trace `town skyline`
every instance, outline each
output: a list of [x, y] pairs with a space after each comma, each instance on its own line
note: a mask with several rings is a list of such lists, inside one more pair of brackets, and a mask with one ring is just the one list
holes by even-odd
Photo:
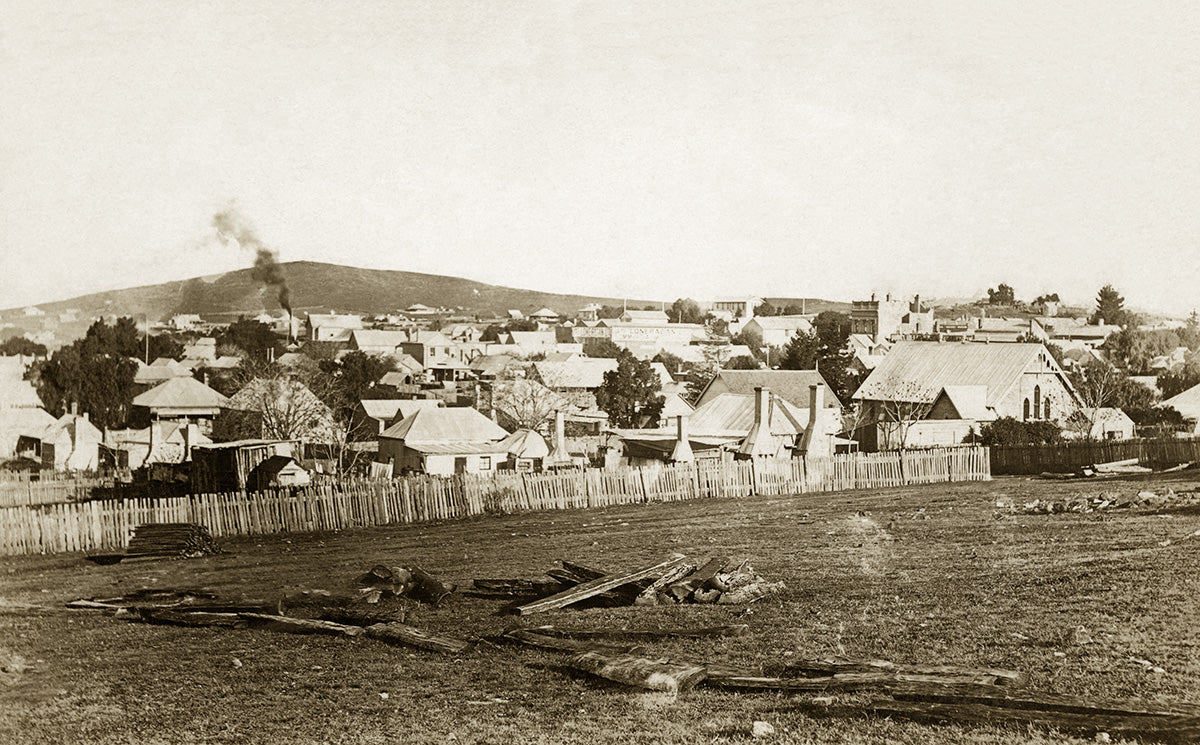
[[236, 205], [283, 261], [306, 260], [466, 277], [500, 285], [619, 297], [812, 296], [853, 299], [877, 292], [960, 298], [1006, 281], [1023, 297], [1055, 292], [1079, 304], [1110, 282], [1136, 307], [1183, 317], [1196, 305], [1200, 149], [1189, 134], [1200, 128], [1196, 15], [1185, 5], [1162, 4], [1152, 13], [1123, 5], [1017, 3], [989, 9], [934, 2], [840, 8], [821, 2], [647, 8], [636, 4], [491, 6], [450, 2], [365, 3], [350, 9], [303, 3], [287, 10], [265, 1], [148, 9], [110, 0], [83, 8], [17, 2], [0, 49], [0, 158], [7, 180], [0, 202], [0, 294], [13, 306], [242, 268], [248, 257], [215, 239], [212, 215]]

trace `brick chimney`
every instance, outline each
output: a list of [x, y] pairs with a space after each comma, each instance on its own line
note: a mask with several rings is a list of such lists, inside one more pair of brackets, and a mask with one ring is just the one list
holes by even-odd
[[671, 461], [677, 463], [692, 463], [695, 459], [690, 444], [688, 433], [687, 416], [680, 415], [676, 417], [677, 423], [677, 439], [674, 448], [670, 457]]
[[818, 457], [827, 455], [831, 455], [824, 437], [818, 430], [819, 416], [824, 404], [824, 384], [817, 383], [810, 386], [808, 422], [801, 441], [801, 449], [805, 454]]
[[755, 387], [755, 412], [753, 424], [737, 453], [739, 458], [773, 457], [777, 450], [775, 441], [770, 432], [770, 417], [771, 395], [769, 389], [765, 387]]
[[549, 455], [543, 462], [544, 467], [555, 466], [572, 466], [574, 462], [567, 449], [565, 438], [565, 413], [558, 410], [555, 414], [555, 429], [553, 446]]

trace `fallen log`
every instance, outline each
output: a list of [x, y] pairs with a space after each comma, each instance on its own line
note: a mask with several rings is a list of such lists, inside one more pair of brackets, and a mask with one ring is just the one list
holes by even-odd
[[369, 609], [346, 607], [330, 607], [322, 609], [318, 615], [319, 620], [331, 621], [336, 623], [368, 627], [378, 624], [395, 623], [403, 622], [407, 616], [404, 608], [381, 608], [376, 606]]
[[626, 584], [648, 577], [661, 574], [687, 561], [687, 556], [677, 554], [668, 560], [624, 574], [616, 575], [608, 575], [576, 586], [546, 598], [514, 608], [516, 614], [525, 615], [563, 607], [600, 594]]
[[606, 576], [607, 573], [597, 569], [565, 560], [560, 560], [564, 570], [578, 577], [583, 582], [594, 580]]
[[650, 629], [639, 630], [625, 629], [564, 629], [549, 625], [544, 626], [530, 627], [528, 631], [540, 634], [577, 639], [627, 638], [652, 639], [679, 637], [716, 637], [745, 635], [749, 627], [746, 623], [702, 628]]
[[416, 599], [436, 605], [440, 604], [442, 600], [454, 592], [456, 588], [453, 584], [445, 583], [423, 569], [415, 566], [409, 569], [415, 586], [407, 593]]
[[988, 706], [993, 708], [1031, 710], [1088, 715], [1111, 715], [1121, 717], [1146, 716], [1150, 717], [1173, 716], [1200, 716], [1200, 705], [1179, 703], [1163, 704], [1134, 700], [1090, 700], [1068, 695], [1019, 690], [995, 690], [979, 688], [968, 688], [960, 691], [916, 690], [899, 690], [891, 694], [894, 699], [908, 701], [944, 704], [968, 704]]
[[915, 675], [942, 676], [961, 676], [985, 678], [993, 678], [996, 685], [1004, 685], [1017, 687], [1026, 685], [1028, 681], [1027, 675], [1021, 672], [1011, 670], [991, 668], [977, 668], [947, 665], [919, 665], [896, 663], [885, 660], [846, 660], [826, 658], [817, 660], [799, 660], [790, 662], [780, 670], [780, 677], [815, 676], [824, 676], [842, 673], [867, 673], [882, 672]]
[[601, 677], [628, 685], [672, 693], [689, 690], [705, 678], [707, 672], [704, 666], [675, 663], [662, 659], [653, 659], [631, 655], [614, 655], [588, 651], [574, 657], [569, 661], [570, 667]]
[[387, 642], [396, 643], [432, 651], [455, 654], [460, 654], [470, 649], [472, 644], [464, 640], [435, 634], [399, 622], [377, 623], [366, 628], [365, 632], [368, 637]]
[[925, 722], [967, 722], [993, 725], [1007, 723], [1026, 725], [1033, 724], [1065, 731], [1090, 735], [1104, 731], [1114, 737], [1134, 737], [1176, 743], [1193, 743], [1200, 740], [1200, 717], [1192, 715], [1164, 714], [1081, 713], [1040, 710], [1001, 708], [980, 704], [933, 703], [912, 701], [880, 700], [867, 705], [863, 714], [908, 719]]
[[568, 570], [556, 568], [553, 568], [546, 571], [547, 575], [567, 587], [579, 585], [586, 581]]
[[627, 652], [635, 649], [637, 645], [618, 645], [605, 642], [588, 642], [567, 638], [550, 636], [519, 628], [507, 631], [500, 638], [505, 640], [512, 641], [528, 646], [559, 652], [578, 653], [588, 651], [608, 650], [618, 652]]
[[239, 616], [251, 622], [253, 626], [279, 631], [294, 633], [324, 633], [348, 636], [358, 636], [364, 634], [366, 630], [362, 627], [337, 623], [316, 619], [310, 619], [259, 613], [238, 613]]
[[180, 626], [201, 627], [245, 628], [249, 623], [236, 613], [200, 612], [147, 608], [120, 608], [114, 617], [147, 623]]
[[[498, 594], [505, 593], [511, 595], [531, 595], [540, 597], [558, 592], [567, 589], [568, 585], [559, 581], [551, 581], [520, 579], [474, 579], [473, 584], [477, 590], [492, 592]], [[571, 586], [579, 583], [575, 582]]]

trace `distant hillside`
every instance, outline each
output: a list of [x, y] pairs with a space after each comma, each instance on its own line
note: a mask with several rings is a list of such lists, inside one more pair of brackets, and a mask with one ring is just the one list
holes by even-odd
[[[621, 299], [561, 294], [497, 286], [461, 278], [402, 271], [368, 269], [306, 261], [282, 264], [296, 314], [333, 310], [341, 312], [380, 313], [403, 309], [418, 303], [433, 307], [463, 308], [466, 313], [502, 314], [510, 308], [529, 313], [545, 307], [569, 315], [591, 302], [620, 306]], [[199, 314], [209, 317], [234, 319], [240, 315], [256, 315], [264, 310], [278, 311], [277, 291], [253, 279], [249, 268], [219, 275], [91, 294], [63, 301], [37, 305], [46, 316], [25, 316], [19, 308], [0, 310], [0, 340], [27, 332], [52, 331], [60, 344], [82, 335], [94, 316], [127, 315], [140, 319], [145, 314], [152, 322], [165, 320], [177, 314]], [[60, 314], [73, 310], [77, 320], [60, 320]], [[640, 307], [652, 301], [630, 299]]]
[[781, 309], [791, 305], [803, 308], [805, 313], [820, 313], [826, 311], [832, 311], [849, 314], [852, 308], [852, 302], [833, 301], [816, 298], [791, 298], [771, 297], [764, 300]]

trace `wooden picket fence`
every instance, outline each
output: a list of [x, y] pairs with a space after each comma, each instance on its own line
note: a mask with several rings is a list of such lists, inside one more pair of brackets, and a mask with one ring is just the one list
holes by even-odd
[[112, 477], [88, 476], [65, 476], [38, 480], [20, 479], [0, 480], [0, 508], [5, 507], [48, 504], [81, 501], [89, 498], [93, 489], [98, 487], [113, 486], [114, 481]]
[[354, 479], [298, 489], [251, 493], [200, 494], [173, 498], [112, 500], [0, 508], [0, 556], [123, 548], [136, 525], [160, 522], [189, 522], [205, 525], [216, 536], [314, 532], [542, 510], [594, 508], [665, 501], [794, 494], [990, 479], [989, 452], [982, 447], [960, 447], [899, 453], [857, 454], [807, 460], [719, 463], [605, 470], [583, 469], [533, 474], [511, 473], [492, 476], [412, 477], [382, 481]]
[[1139, 464], [1150, 467], [1165, 467], [1183, 463], [1200, 462], [1200, 438], [1172, 438], [1152, 439], [1140, 438], [1125, 440], [1104, 440], [1063, 443], [1047, 445], [993, 446], [991, 450], [992, 466], [996, 474], [1037, 474], [1045, 472], [1061, 473], [1074, 471], [1085, 466], [1124, 460], [1137, 459]]

